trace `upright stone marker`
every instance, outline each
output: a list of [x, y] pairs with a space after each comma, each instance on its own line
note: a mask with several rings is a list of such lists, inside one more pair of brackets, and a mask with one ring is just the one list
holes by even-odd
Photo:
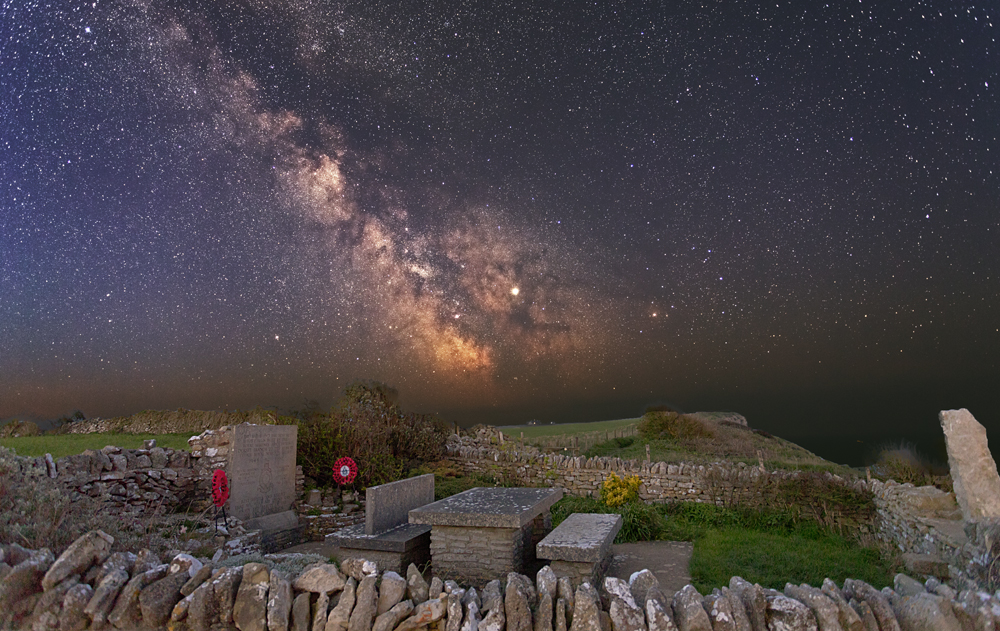
[[297, 427], [293, 425], [259, 425], [242, 424], [235, 427], [228, 471], [230, 488], [229, 511], [232, 515], [244, 521], [289, 510], [295, 500], [295, 475], [297, 436]]
[[1000, 479], [995, 462], [988, 447], [986, 430], [966, 408], [958, 410], [945, 410], [940, 412], [939, 417], [945, 437], [949, 464], [955, 495], [965, 521], [976, 522], [1000, 517]]
[[409, 510], [435, 502], [434, 474], [424, 475], [366, 488], [366, 510], [365, 535], [376, 535], [408, 522]]

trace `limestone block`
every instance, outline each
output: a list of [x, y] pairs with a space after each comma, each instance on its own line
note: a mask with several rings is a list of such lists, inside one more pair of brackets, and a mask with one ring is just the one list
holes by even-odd
[[[628, 602], [622, 598], [616, 596], [611, 599], [608, 613], [611, 619], [612, 627], [613, 631], [646, 631], [645, 616], [643, 611], [635, 606], [634, 602]], [[629, 600], [631, 600], [631, 595], [629, 592]]]
[[843, 631], [839, 621], [837, 605], [818, 589], [804, 584], [800, 586], [787, 583], [784, 590], [785, 595], [799, 601], [810, 609], [815, 617], [820, 631]]
[[[48, 548], [44, 548], [40, 551], [32, 553], [28, 557], [11, 568], [0, 584], [0, 616], [11, 612], [19, 602], [41, 591], [46, 583], [44, 579], [54, 562], [54, 556]], [[50, 589], [70, 575], [66, 574], [59, 581], [48, 583]]]
[[406, 580], [401, 577], [398, 573], [391, 571], [386, 571], [382, 575], [379, 587], [379, 593], [376, 610], [376, 616], [380, 616], [389, 610], [402, 600], [406, 592], [407, 585]]
[[78, 577], [74, 575], [66, 579], [43, 594], [36, 604], [32, 612], [34, 623], [32, 627], [33, 631], [55, 631], [59, 625], [59, 618], [66, 593], [73, 587], [79, 583]]
[[259, 563], [246, 563], [242, 569], [242, 579], [235, 600], [232, 613], [234, 622], [241, 631], [266, 631], [267, 596], [270, 579], [269, 571], [267, 566]]
[[330, 612], [326, 624], [326, 631], [346, 631], [356, 600], [356, 594], [357, 582], [353, 577], [349, 577], [346, 582], [337, 603]]
[[599, 596], [594, 588], [588, 583], [584, 582], [576, 589], [574, 596], [575, 606], [573, 610], [572, 620], [570, 631], [602, 631], [600, 613], [600, 603]]
[[864, 627], [861, 619], [857, 612], [851, 607], [845, 599], [841, 591], [831, 579], [825, 578], [822, 585], [821, 590], [835, 605], [838, 611], [838, 621], [843, 631], [864, 631]]
[[165, 625], [170, 618], [173, 608], [181, 598], [180, 589], [189, 577], [186, 571], [179, 571], [170, 574], [152, 583], [143, 589], [139, 595], [139, 605], [143, 622], [147, 626], [156, 628]]
[[[472, 598], [463, 601], [463, 608], [464, 616], [460, 631], [477, 631], [482, 620], [479, 602], [477, 598]], [[566, 631], [565, 628], [560, 631]], [[469, 590], [474, 592], [474, 589]]]
[[[377, 617], [374, 622], [372, 631], [392, 631], [396, 628], [398, 624], [409, 616], [414, 608], [412, 601], [408, 600], [404, 600], [391, 607], [388, 611], [384, 612]], [[330, 631], [328, 626], [327, 631]]]
[[375, 615], [377, 603], [376, 582], [378, 578], [374, 575], [368, 575], [361, 580], [357, 589], [355, 606], [348, 624], [348, 631], [370, 631]]
[[64, 631], [80, 631], [88, 626], [90, 620], [83, 611], [93, 594], [93, 588], [85, 583], [78, 583], [68, 590], [63, 600], [59, 623], [59, 630]]
[[346, 560], [341, 564], [341, 568], [348, 576], [352, 577], [360, 583], [366, 576], [377, 574], [377, 567], [375, 563], [361, 558], [351, 558]]
[[727, 598], [719, 591], [715, 590], [712, 594], [706, 595], [702, 601], [703, 607], [708, 616], [714, 631], [738, 631], [736, 624], [731, 601]]
[[907, 631], [962, 631], [960, 623], [955, 616], [951, 605], [939, 596], [925, 592], [916, 595], [899, 598], [894, 607], [894, 612], [901, 627]]
[[334, 564], [324, 563], [318, 563], [309, 566], [291, 583], [296, 591], [305, 591], [317, 593], [323, 592], [328, 594], [343, 589], [344, 585], [344, 578]]
[[646, 619], [649, 631], [677, 631], [677, 627], [674, 624], [670, 611], [662, 605], [660, 601], [652, 598], [645, 601], [645, 607]]
[[506, 621], [506, 627], [508, 631], [532, 631], [533, 627], [529, 598], [521, 581], [517, 579], [517, 573], [509, 573], [504, 602]]
[[702, 604], [702, 596], [693, 585], [688, 584], [675, 594], [672, 603], [675, 623], [681, 631], [712, 631], [712, 626], [709, 617]]
[[325, 631], [327, 618], [329, 607], [329, 595], [324, 592], [320, 592], [313, 606], [312, 619], [312, 631]]
[[500, 584], [499, 580], [492, 580], [484, 587], [482, 595], [482, 610], [488, 613], [498, 609], [503, 610], [503, 598], [500, 591]]
[[292, 631], [310, 631], [310, 626], [311, 615], [310, 608], [310, 592], [304, 592], [297, 595], [293, 601], [292, 610]]
[[[167, 575], [170, 567], [164, 563], [142, 573], [134, 575], [121, 590], [112, 610], [108, 616], [108, 620], [116, 627], [120, 629], [133, 629], [139, 627], [142, 621], [139, 599], [140, 593], [145, 587]], [[142, 557], [141, 551], [138, 557]]]
[[414, 607], [411, 615], [405, 619], [396, 627], [396, 631], [410, 631], [441, 620], [446, 616], [446, 602], [436, 597]]
[[84, 612], [92, 621], [92, 625], [96, 628], [103, 627], [109, 615], [122, 588], [129, 579], [128, 573], [123, 569], [116, 569], [105, 576], [97, 586], [91, 599], [85, 607]]
[[536, 573], [536, 585], [539, 598], [544, 593], [548, 593], [553, 600], [557, 597], [558, 579], [555, 573], [549, 565], [545, 565]]
[[790, 631], [817, 631], [818, 627], [815, 616], [807, 606], [800, 602], [783, 594], [777, 593], [767, 597], [767, 623], [769, 629], [786, 629]]
[[900, 631], [900, 627], [896, 619], [893, 611], [887, 599], [882, 593], [863, 581], [850, 579], [846, 579], [844, 585], [844, 595], [849, 598], [854, 598], [867, 604], [878, 624], [878, 628], [882, 631]]
[[289, 625], [292, 602], [292, 590], [291, 583], [283, 573], [273, 569], [270, 573], [266, 619], [268, 631], [287, 631]]
[[944, 432], [951, 476], [957, 502], [966, 521], [980, 521], [1000, 517], [1000, 481], [995, 462], [988, 448], [986, 430], [966, 408], [956, 410], [945, 410], [940, 412], [939, 417]]
[[644, 569], [634, 573], [629, 578], [628, 585], [633, 598], [637, 605], [643, 605], [647, 599], [647, 594], [650, 589], [655, 588], [659, 588], [659, 582], [655, 575], [648, 569]]
[[222, 571], [213, 581], [213, 591], [216, 602], [215, 606], [218, 613], [218, 620], [225, 625], [233, 624], [233, 608], [243, 574], [241, 567], [229, 567]]

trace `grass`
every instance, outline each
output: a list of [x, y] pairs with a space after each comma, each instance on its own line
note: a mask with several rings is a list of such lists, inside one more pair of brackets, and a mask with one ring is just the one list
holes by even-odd
[[718, 529], [709, 529], [694, 541], [694, 551], [689, 567], [694, 586], [702, 593], [709, 593], [713, 588], [727, 586], [731, 576], [738, 575], [750, 582], [781, 590], [787, 582], [820, 586], [825, 577], [841, 584], [845, 578], [863, 579], [878, 589], [892, 584], [892, 565], [885, 562], [878, 550], [861, 547], [837, 535], [790, 532], [766, 532], [727, 527]]
[[19, 456], [37, 457], [49, 453], [56, 459], [66, 456], [78, 454], [88, 449], [98, 450], [108, 445], [113, 445], [128, 449], [142, 448], [143, 441], [156, 438], [157, 446], [179, 450], [188, 450], [187, 440], [192, 434], [187, 432], [179, 434], [64, 434], [0, 439], [0, 445], [15, 450]]
[[570, 423], [551, 425], [525, 425], [503, 426], [497, 428], [506, 435], [518, 439], [523, 431], [525, 439], [531, 439], [552, 436], [568, 436], [598, 432], [612, 431], [636, 425], [640, 419], [636, 418], [577, 423]]
[[729, 509], [701, 503], [683, 502], [665, 504], [625, 506], [620, 510], [612, 509], [591, 498], [567, 496], [552, 507], [553, 525], [557, 525], [570, 514], [578, 512], [623, 514], [623, 526], [615, 542], [659, 540], [672, 541], [693, 541], [695, 545], [689, 569], [693, 583], [702, 594], [729, 584], [730, 577], [737, 575], [749, 581], [781, 590], [786, 582], [803, 583], [819, 586], [826, 577], [841, 583], [845, 578], [863, 579], [878, 588], [892, 584], [896, 558], [883, 556], [879, 550], [863, 547], [853, 541], [826, 530], [816, 522], [795, 517], [792, 513], [774, 510]]

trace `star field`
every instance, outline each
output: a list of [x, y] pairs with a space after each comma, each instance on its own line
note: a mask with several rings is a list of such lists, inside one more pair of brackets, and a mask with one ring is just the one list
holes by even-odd
[[[987, 426], [1000, 401], [987, 391], [997, 366], [1000, 111], [997, 106], [1000, 18], [991, 6], [955, 3], [433, 2], [415, 5], [331, 0], [121, 0], [58, 4], [22, 0], [3, 4], [0, 36], [0, 415], [56, 416], [77, 409], [102, 417], [150, 408], [294, 407], [307, 398], [329, 403], [354, 378], [376, 378], [399, 388], [406, 406], [461, 421], [571, 420], [636, 415], [644, 403], [667, 400], [686, 408], [735, 406], [756, 425], [794, 434], [900, 429], [929, 422], [940, 407], [969, 407]], [[861, 398], [897, 410], [897, 417], [857, 411]]]

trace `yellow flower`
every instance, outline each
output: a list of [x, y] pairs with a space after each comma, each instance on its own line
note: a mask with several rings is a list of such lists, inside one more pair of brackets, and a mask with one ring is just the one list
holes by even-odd
[[601, 501], [608, 506], [612, 507], [616, 507], [632, 501], [638, 500], [638, 494], [641, 481], [637, 475], [633, 475], [627, 476], [623, 479], [619, 478], [614, 472], [611, 472], [601, 487]]

